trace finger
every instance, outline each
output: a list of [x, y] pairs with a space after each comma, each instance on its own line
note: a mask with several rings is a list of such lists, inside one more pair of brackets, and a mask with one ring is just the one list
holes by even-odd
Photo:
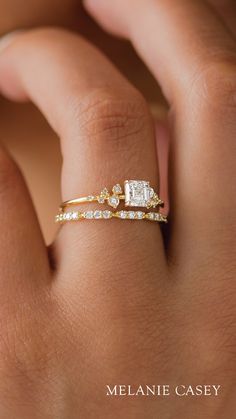
[[209, 0], [209, 2], [219, 13], [223, 18], [226, 24], [234, 35], [236, 35], [236, 8], [235, 1], [233, 0]]
[[[39, 225], [28, 190], [22, 175], [15, 163], [9, 156], [4, 149], [0, 148], [0, 241], [1, 245], [0, 260], [0, 294], [4, 301], [8, 301], [9, 294], [13, 295], [17, 295], [18, 301], [25, 293], [26, 289], [31, 290], [40, 284], [44, 284], [48, 280], [49, 266], [46, 249]], [[15, 305], [17, 299], [12, 297]]]
[[[20, 36], [5, 52], [0, 59], [0, 87], [8, 97], [15, 99], [31, 98], [40, 108], [60, 137], [63, 156], [62, 191], [63, 200], [99, 193], [103, 186], [109, 187], [126, 179], [148, 179], [154, 187], [158, 187], [158, 172], [154, 131], [151, 118], [144, 101], [139, 94], [117, 71], [102, 54], [84, 40], [72, 34], [57, 30], [39, 30]], [[133, 266], [138, 262], [145, 271], [159, 268], [165, 263], [160, 232], [157, 226], [147, 222], [133, 222], [113, 220], [101, 221], [88, 221], [64, 226], [61, 232], [58, 244], [62, 261], [61, 268], [69, 272], [75, 272], [77, 284], [78, 269], [83, 269], [89, 277], [94, 276], [94, 266], [104, 272], [104, 254], [111, 256], [105, 266], [111, 271], [117, 264], [118, 256], [124, 263], [123, 269], [134, 270]], [[130, 248], [127, 255], [126, 241]], [[152, 281], [153, 275], [148, 280]]]
[[[108, 29], [116, 33], [130, 38], [138, 51], [158, 79], [172, 107], [172, 117], [173, 139], [171, 143], [172, 166], [170, 174], [172, 210], [172, 241], [171, 254], [175, 249], [175, 256], [191, 262], [197, 260], [193, 256], [206, 259], [208, 254], [215, 257], [222, 251], [222, 242], [219, 229], [219, 219], [230, 236], [235, 236], [235, 221], [234, 208], [236, 196], [234, 183], [229, 179], [234, 179], [236, 174], [235, 155], [235, 133], [236, 129], [235, 108], [236, 67], [235, 42], [231, 34], [211, 7], [203, 1], [191, 2], [184, 0], [159, 2], [153, 1], [146, 2], [142, 0], [137, 2], [125, 1], [87, 0], [85, 4], [92, 14]], [[193, 239], [195, 243], [194, 248], [190, 246]], [[230, 251], [228, 257], [233, 258]]]
[[221, 21], [205, 1], [191, 2], [187, 0], [179, 0], [174, 3], [170, 0], [163, 2], [152, 0], [148, 3], [143, 0], [135, 1], [135, 8], [133, 1], [117, 0], [110, 2], [106, 0], [85, 0], [84, 3], [86, 7], [101, 23], [108, 30], [119, 35], [130, 38], [137, 50], [157, 77], [170, 101], [180, 93], [181, 89], [188, 87], [198, 68], [207, 57], [207, 52], [212, 57], [216, 47], [224, 49], [230, 52], [234, 51], [234, 43]]

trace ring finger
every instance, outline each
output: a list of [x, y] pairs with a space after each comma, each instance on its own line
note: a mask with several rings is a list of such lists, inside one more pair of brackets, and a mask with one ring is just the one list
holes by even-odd
[[[145, 101], [102, 54], [80, 37], [61, 30], [44, 29], [21, 34], [9, 45], [2, 55], [0, 62], [0, 87], [6, 96], [15, 100], [32, 99], [41, 110], [61, 139], [61, 146], [63, 157], [62, 186], [62, 199], [67, 200], [75, 197], [99, 193], [103, 186], [110, 189], [115, 183], [120, 183], [126, 179], [147, 179], [156, 190], [158, 186], [158, 169], [153, 125]], [[134, 286], [133, 281], [139, 282], [138, 276], [132, 273], [138, 270], [143, 281], [143, 272], [148, 283], [153, 282], [155, 287], [156, 275], [152, 274], [165, 268], [165, 260], [160, 229], [154, 223], [114, 220], [102, 220], [98, 222], [85, 222], [70, 224], [63, 227], [56, 242], [56, 246], [60, 270], [69, 274], [77, 280], [79, 272], [94, 280], [94, 268], [103, 275], [97, 275], [100, 284], [108, 279], [119, 269], [119, 274]]]

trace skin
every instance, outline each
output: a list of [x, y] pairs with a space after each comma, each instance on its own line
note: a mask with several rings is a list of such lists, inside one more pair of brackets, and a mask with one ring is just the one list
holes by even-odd
[[[64, 225], [50, 249], [46, 248], [26, 185], [15, 164], [2, 149], [0, 157], [1, 230], [0, 277], [0, 319], [1, 323], [0, 392], [1, 418], [102, 418], [157, 418], [232, 419], [235, 408], [235, 256], [236, 242], [235, 199], [235, 121], [236, 51], [234, 34], [218, 14], [203, 1], [191, 2], [184, 0], [159, 2], [138, 0], [134, 12], [133, 1], [86, 0], [86, 8], [107, 30], [131, 39], [138, 52], [154, 74], [170, 105], [170, 224], [166, 232], [151, 223], [101, 221]], [[159, 175], [154, 127], [147, 104], [143, 97], [98, 50], [78, 35], [59, 29], [45, 28], [18, 34], [0, 54], [0, 89], [6, 98], [15, 101], [33, 100], [60, 138], [63, 163], [61, 187], [63, 200], [97, 190], [98, 184], [110, 186], [124, 178], [147, 178], [157, 188]], [[182, 383], [196, 384], [207, 383], [221, 384], [223, 390], [218, 398], [183, 399], [175, 397], [151, 400], [147, 398], [129, 399], [107, 398], [105, 385], [114, 383], [168, 383], [172, 386]]]
[[[40, 113], [30, 103], [24, 106], [10, 102], [1, 97], [0, 102], [1, 111], [0, 116], [0, 134], [1, 140], [17, 161], [26, 178], [37, 212], [44, 237], [47, 243], [51, 243], [55, 236], [57, 228], [53, 221], [55, 212], [61, 200], [60, 187], [61, 156], [58, 139]], [[78, 32], [94, 43], [107, 54], [115, 64], [143, 93], [148, 101], [152, 105], [152, 109], [158, 117], [162, 116], [163, 112], [159, 105], [164, 103], [158, 85], [153, 77], [139, 58], [127, 41], [112, 37], [101, 29], [84, 10], [80, 1], [76, 0], [54, 0], [49, 2], [38, 0], [17, 0], [0, 0], [1, 11], [0, 22], [0, 35], [16, 30], [48, 25], [59, 26]]]
[[[160, 121], [166, 118], [166, 106], [157, 83], [145, 66], [135, 53], [134, 49], [123, 39], [112, 37], [101, 29], [86, 13], [80, 1], [76, 0], [55, 0], [48, 2], [36, 0], [17, 0], [0, 0], [1, 9], [0, 26], [0, 34], [3, 35], [9, 31], [40, 26], [51, 25], [62, 26], [80, 33], [104, 51], [115, 64], [144, 95], [150, 106], [156, 121], [158, 120], [156, 137], [160, 151], [160, 172], [164, 170], [160, 180], [165, 183], [161, 188], [163, 197], [167, 202], [166, 185], [166, 160], [165, 156], [167, 139], [166, 131]], [[37, 212], [46, 243], [51, 243], [56, 233], [56, 227], [53, 221], [55, 210], [61, 201], [60, 186], [61, 157], [58, 140], [39, 112], [32, 105], [20, 106], [1, 99], [0, 128], [1, 140], [11, 153], [18, 163], [26, 178]], [[211, 2], [222, 16], [227, 18], [228, 26], [235, 28], [235, 16], [233, 2], [219, 0]]]

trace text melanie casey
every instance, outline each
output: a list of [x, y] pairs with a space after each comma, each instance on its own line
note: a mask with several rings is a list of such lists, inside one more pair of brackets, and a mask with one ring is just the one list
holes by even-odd
[[114, 385], [106, 385], [106, 396], [127, 396], [131, 397], [144, 396], [169, 396], [174, 395], [179, 397], [210, 396], [217, 397], [220, 391], [221, 385], [217, 384], [199, 384], [194, 386], [192, 385], [181, 384], [173, 387], [167, 384], [165, 385], [139, 385], [137, 386], [121, 384]]

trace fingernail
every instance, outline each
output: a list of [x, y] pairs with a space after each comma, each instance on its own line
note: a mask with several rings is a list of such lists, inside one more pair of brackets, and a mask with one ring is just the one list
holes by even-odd
[[19, 34], [26, 31], [25, 30], [21, 29], [20, 29], [8, 33], [1, 37], [0, 38], [0, 53], [8, 47], [15, 38]]

